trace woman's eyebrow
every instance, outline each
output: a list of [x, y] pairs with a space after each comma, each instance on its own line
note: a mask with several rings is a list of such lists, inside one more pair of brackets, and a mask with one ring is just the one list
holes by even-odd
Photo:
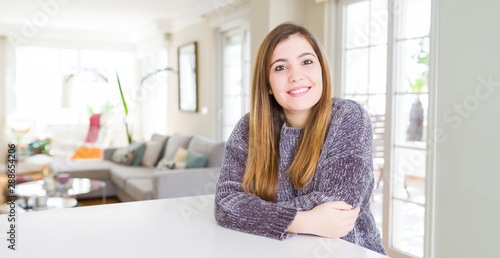
[[[284, 58], [280, 58], [278, 59], [277, 59], [271, 63], [271, 68], [275, 63], [280, 62], [285, 62], [289, 60]], [[308, 55], [313, 55], [311, 56], [316, 57], [315, 55], [309, 52], [305, 52], [301, 54], [296, 58], [298, 59]]]
[[280, 62], [285, 62], [289, 60], [284, 58], [280, 58], [278, 59], [277, 59], [271, 63], [271, 68], [275, 63]]
[[305, 56], [310, 55], [314, 56], [312, 57], [317, 57], [315, 55], [309, 52], [305, 52], [301, 54], [296, 58], [298, 59]]

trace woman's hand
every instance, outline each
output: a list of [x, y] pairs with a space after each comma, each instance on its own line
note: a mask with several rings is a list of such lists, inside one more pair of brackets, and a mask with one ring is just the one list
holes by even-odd
[[309, 211], [299, 211], [289, 228], [288, 231], [292, 233], [300, 233], [311, 234], [331, 238], [339, 238], [345, 236], [353, 229], [360, 210], [359, 206], [353, 209], [352, 206], [342, 201], [336, 201], [334, 202], [327, 202], [319, 205]]

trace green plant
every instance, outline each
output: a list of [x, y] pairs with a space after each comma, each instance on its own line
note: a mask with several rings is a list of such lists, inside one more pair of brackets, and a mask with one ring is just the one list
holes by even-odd
[[100, 112], [103, 113], [107, 112], [113, 109], [115, 107], [108, 101], [107, 101], [102, 105], [101, 106]]
[[[127, 106], [123, 93], [119, 77], [118, 73], [116, 71], [116, 75], [119, 88], [121, 96], [122, 99], [125, 112], [125, 120], [128, 114], [128, 110]], [[129, 144], [133, 143], [132, 142], [132, 136], [128, 128], [128, 125], [126, 121], [125, 121], [126, 131]]]
[[[178, 72], [169, 67], [164, 67], [166, 68], [159, 69], [143, 77], [140, 82], [140, 86], [141, 88], [143, 84], [146, 79], [160, 72], [167, 71], [171, 71], [176, 73]], [[119, 88], [124, 108], [125, 112], [125, 120], [128, 114], [128, 110], [126, 102], [123, 93], [118, 73], [116, 71], [116, 75]], [[132, 140], [132, 136], [129, 130], [127, 122], [125, 121], [126, 131], [129, 144], [131, 144]], [[113, 108], [113, 106], [110, 107]]]
[[32, 153], [35, 154], [48, 154], [50, 150], [52, 140], [49, 138], [45, 138], [47, 139], [39, 139], [29, 144], [29, 148]]
[[420, 93], [423, 87], [428, 85], [428, 78], [427, 74], [422, 73], [419, 77], [412, 82], [409, 77], [408, 80], [409, 83], [411, 88], [412, 88], [412, 92], [416, 93]]
[[415, 60], [417, 64], [425, 65], [427, 69], [421, 72], [421, 74], [417, 76], [414, 80], [411, 80], [408, 75], [408, 81], [413, 93], [420, 93], [423, 87], [428, 86], [428, 65], [429, 53], [424, 47], [424, 39], [422, 39], [419, 43], [420, 48], [418, 52], [412, 56], [412, 60], [413, 58]]
[[89, 117], [93, 115], [94, 113], [93, 108], [89, 105], [87, 103], [87, 109], [88, 115]]

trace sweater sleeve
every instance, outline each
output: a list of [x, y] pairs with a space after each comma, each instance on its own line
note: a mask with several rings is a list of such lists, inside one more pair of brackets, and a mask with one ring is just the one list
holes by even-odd
[[322, 159], [320, 156], [320, 164], [317, 171], [319, 177], [317, 185], [313, 191], [308, 194], [302, 195], [280, 204], [300, 210], [309, 210], [324, 202], [333, 201], [343, 201], [354, 207], [361, 206], [362, 211], [369, 202], [374, 183], [372, 163], [373, 155], [373, 139], [371, 122], [368, 114], [359, 104], [350, 102], [348, 106], [332, 114], [329, 132], [325, 144], [326, 150]]
[[286, 232], [288, 228], [293, 221], [297, 213], [297, 209], [279, 204], [265, 201], [254, 195], [250, 195], [244, 192], [242, 188], [242, 180], [246, 165], [248, 140], [248, 116], [245, 116], [237, 125], [227, 143], [225, 149], [224, 158], [216, 190], [215, 199], [215, 218], [219, 225], [231, 229], [248, 233], [265, 236], [276, 239], [283, 240], [294, 235]]

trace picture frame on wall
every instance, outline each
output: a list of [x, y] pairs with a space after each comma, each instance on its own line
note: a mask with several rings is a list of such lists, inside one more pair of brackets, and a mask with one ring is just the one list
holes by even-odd
[[198, 75], [197, 68], [197, 42], [193, 42], [188, 44], [183, 45], [178, 48], [179, 89], [179, 111], [198, 112], [198, 84], [197, 79]]

